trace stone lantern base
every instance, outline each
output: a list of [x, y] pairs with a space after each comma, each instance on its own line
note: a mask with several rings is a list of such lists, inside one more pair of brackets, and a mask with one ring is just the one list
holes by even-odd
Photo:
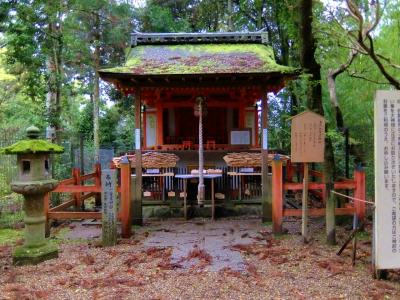
[[41, 246], [33, 247], [29, 247], [25, 245], [16, 247], [13, 253], [13, 265], [33, 265], [38, 264], [46, 260], [52, 259], [58, 257], [58, 249], [57, 245], [49, 242]]

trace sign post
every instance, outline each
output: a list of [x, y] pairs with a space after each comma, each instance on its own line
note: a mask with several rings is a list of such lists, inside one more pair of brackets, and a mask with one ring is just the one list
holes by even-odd
[[374, 129], [375, 143], [375, 212], [374, 235], [374, 258], [376, 275], [379, 275], [379, 270], [400, 268], [400, 146], [400, 91], [377, 91], [375, 99], [375, 113], [374, 117], [375, 123]]
[[306, 111], [297, 115], [292, 118], [291, 133], [291, 162], [297, 162], [304, 163], [303, 189], [302, 202], [302, 234], [304, 242], [309, 242], [308, 227], [308, 199], [309, 169], [309, 162], [324, 162], [325, 132], [325, 121], [324, 117], [310, 111]]
[[111, 246], [116, 245], [117, 241], [117, 193], [116, 189], [117, 185], [117, 174], [115, 169], [107, 169], [103, 170], [101, 178], [102, 188], [102, 242], [103, 246]]

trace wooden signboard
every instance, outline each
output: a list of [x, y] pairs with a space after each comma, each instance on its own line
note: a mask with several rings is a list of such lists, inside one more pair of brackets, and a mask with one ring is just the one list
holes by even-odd
[[400, 91], [377, 91], [375, 101], [374, 129], [375, 145], [375, 213], [374, 236], [374, 254], [375, 266], [376, 270], [385, 269], [400, 268], [400, 161]]
[[229, 143], [232, 145], [243, 145], [250, 146], [252, 141], [251, 138], [251, 128], [246, 128], [244, 129], [235, 129], [231, 130], [229, 138]]
[[297, 115], [292, 118], [291, 133], [291, 162], [302, 162], [306, 163], [311, 162], [324, 162], [325, 130], [325, 121], [324, 117], [310, 111], [306, 111]]

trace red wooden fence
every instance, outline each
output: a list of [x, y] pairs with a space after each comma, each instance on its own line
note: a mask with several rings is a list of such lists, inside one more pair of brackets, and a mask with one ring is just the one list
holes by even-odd
[[[65, 211], [66, 208], [73, 206], [77, 209], [83, 207], [84, 201], [92, 197], [96, 198], [98, 203], [102, 191], [101, 184], [101, 168], [99, 164], [95, 164], [95, 172], [84, 175], [80, 175], [80, 170], [75, 168], [72, 173], [72, 178], [61, 181], [59, 185], [53, 192], [56, 193], [71, 193], [72, 197], [65, 202], [55, 207], [50, 208], [49, 203], [49, 195], [46, 196], [46, 208], [47, 220], [56, 219], [56, 220], [69, 219], [101, 219], [101, 212], [69, 211]], [[304, 184], [291, 181], [295, 173], [293, 167], [289, 162], [287, 166], [286, 180], [283, 179], [283, 163], [280, 159], [272, 161], [272, 212], [273, 230], [278, 233], [282, 231], [282, 227], [283, 217], [290, 216], [295, 216], [297, 217], [302, 215], [301, 209], [292, 209], [284, 208], [284, 199], [285, 191], [291, 190], [293, 191], [302, 190]], [[119, 216], [122, 226], [122, 237], [129, 237], [131, 234], [132, 211], [131, 204], [132, 195], [131, 180], [131, 169], [130, 164], [121, 164], [121, 186], [116, 189], [120, 194], [121, 203], [120, 207]], [[352, 191], [355, 198], [361, 199], [365, 200], [365, 174], [364, 170], [356, 170], [354, 173], [354, 179], [344, 179], [334, 183], [334, 189], [339, 190], [348, 190]], [[354, 201], [356, 202], [353, 204], [348, 203], [343, 207], [336, 208], [335, 215], [352, 215], [356, 213], [361, 223], [365, 220], [365, 202]], [[309, 182], [309, 191], [320, 196], [321, 200], [325, 203], [326, 184], [322, 182]], [[308, 211], [309, 216], [325, 216], [325, 208], [310, 208]], [[323, 174], [314, 170], [310, 170], [310, 175], [315, 177], [323, 181]], [[89, 180], [94, 180], [94, 185], [86, 185], [85, 182]]]

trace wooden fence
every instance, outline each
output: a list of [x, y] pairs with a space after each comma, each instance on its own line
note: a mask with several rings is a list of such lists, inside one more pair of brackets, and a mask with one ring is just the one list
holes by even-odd
[[[47, 219], [101, 219], [101, 212], [69, 211], [64, 210], [73, 206], [78, 210], [82, 208], [85, 200], [94, 197], [100, 202], [101, 184], [101, 166], [97, 164], [93, 173], [81, 175], [79, 169], [73, 169], [73, 177], [62, 181], [53, 193], [71, 193], [71, 198], [57, 206], [50, 208], [49, 203], [49, 195], [46, 196], [47, 206]], [[303, 210], [296, 208], [285, 208], [285, 194], [289, 191], [295, 192], [302, 190], [304, 184], [294, 181], [295, 168], [289, 162], [286, 166], [285, 177], [283, 171], [283, 163], [280, 159], [272, 161], [271, 167], [272, 175], [272, 198], [268, 201], [272, 201], [272, 221], [275, 232], [280, 232], [282, 228], [283, 217], [296, 217], [301, 216]], [[130, 231], [131, 217], [131, 204], [134, 197], [132, 187], [132, 170], [129, 164], [121, 164], [119, 183], [117, 190], [120, 194], [119, 218], [122, 224], [123, 236], [128, 236]], [[225, 168], [223, 176], [217, 182], [216, 192], [229, 190], [233, 191], [240, 190], [243, 197], [249, 196], [247, 190], [252, 191], [253, 195], [261, 198], [261, 185], [256, 179], [248, 180], [243, 180], [239, 183], [235, 176], [226, 176], [227, 168]], [[159, 205], [160, 201], [165, 202], [162, 198], [162, 193], [169, 191], [176, 191], [174, 198], [179, 200], [180, 192], [183, 188], [182, 183], [172, 176], [161, 179], [155, 179], [143, 186], [142, 190], [150, 190], [154, 193], [153, 204]], [[365, 199], [365, 171], [356, 168], [353, 179], [343, 179], [334, 183], [334, 190], [346, 190], [353, 193], [354, 198]], [[335, 209], [335, 215], [351, 215], [356, 214], [362, 223], [365, 217], [365, 202], [348, 203], [348, 201]], [[315, 193], [324, 205], [327, 201], [327, 189], [321, 173], [311, 169], [310, 175], [317, 180], [309, 183], [310, 193]], [[325, 216], [325, 208], [311, 208], [307, 211], [309, 216]], [[178, 174], [187, 172], [186, 168], [172, 170]], [[302, 173], [302, 169], [298, 167], [297, 172]], [[237, 198], [233, 197], [231, 201], [237, 202]], [[89, 185], [89, 181], [95, 182]], [[139, 198], [144, 197], [140, 194]]]

